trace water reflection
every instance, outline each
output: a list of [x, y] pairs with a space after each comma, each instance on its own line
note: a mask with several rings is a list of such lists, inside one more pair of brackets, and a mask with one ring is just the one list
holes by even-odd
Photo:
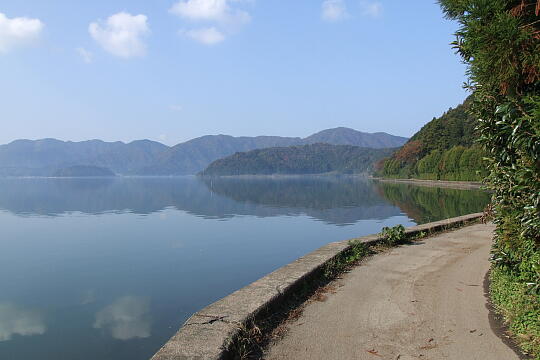
[[95, 289], [87, 289], [89, 290], [85, 290], [82, 294], [80, 304], [83, 305], [87, 305], [96, 302], [97, 298]]
[[132, 296], [125, 296], [118, 299], [98, 312], [94, 323], [93, 327], [97, 329], [105, 329], [114, 339], [123, 340], [127, 340], [137, 338], [146, 338], [151, 336], [151, 322], [149, 301], [143, 298]]
[[389, 204], [373, 190], [373, 184], [363, 181], [328, 177], [324, 178], [260, 179], [232, 179], [228, 178], [209, 180], [204, 180], [192, 177], [178, 178], [79, 179], [0, 179], [0, 207], [20, 215], [39, 215], [56, 216], [72, 212], [95, 214], [111, 212], [131, 212], [139, 214], [148, 214], [172, 207], [202, 217], [214, 219], [225, 219], [240, 215], [248, 215], [262, 217], [305, 214], [319, 220], [335, 224], [350, 224], [362, 219], [382, 219], [400, 214], [400, 209]]
[[240, 215], [267, 217], [307, 215], [330, 224], [343, 225], [353, 224], [361, 220], [380, 220], [405, 213], [418, 222], [425, 222], [431, 219], [449, 217], [481, 210], [490, 196], [479, 191], [472, 191], [416, 187], [409, 185], [379, 183], [344, 177], [238, 178], [199, 179], [192, 177], [174, 178], [74, 179], [0, 179], [0, 208], [19, 215], [28, 216], [44, 215], [57, 216], [74, 212], [97, 214], [112, 212], [130, 212], [138, 214], [150, 214], [171, 207], [202, 217], [212, 219], [226, 219]]
[[14, 335], [24, 336], [41, 335], [45, 333], [46, 327], [42, 316], [40, 312], [34, 309], [23, 307], [10, 303], [0, 303], [0, 342], [4, 341], [8, 341], [12, 339]]
[[472, 213], [481, 212], [489, 202], [491, 194], [478, 190], [464, 190], [441, 188], [417, 186], [406, 184], [398, 184], [386, 183], [377, 185], [377, 191], [388, 201], [397, 206], [405, 213], [417, 223], [425, 223]]
[[[327, 243], [379, 232], [383, 226], [408, 225], [480, 211], [490, 195], [481, 192], [423, 188], [404, 185], [384, 184], [346, 177], [265, 178], [251, 179], [228, 178], [208, 180], [187, 177], [179, 178], [51, 179], [0, 179], [0, 282], [3, 299], [12, 299], [14, 303], [0, 303], [0, 359], [147, 360], [192, 313]], [[30, 307], [12, 304], [33, 304], [37, 299], [46, 316]]]

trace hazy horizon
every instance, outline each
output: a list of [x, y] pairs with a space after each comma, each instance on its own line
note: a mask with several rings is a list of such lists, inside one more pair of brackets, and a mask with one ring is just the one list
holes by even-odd
[[368, 134], [385, 133], [389, 135], [406, 138], [409, 137], [394, 134], [390, 134], [383, 131], [373, 132], [367, 132], [360, 130], [351, 128], [343, 127], [335, 127], [337, 128], [321, 129], [320, 131], [302, 136], [292, 136], [280, 134], [270, 134], [248, 135], [225, 134], [221, 133], [210, 134], [206, 134], [192, 138], [173, 144], [169, 144], [160, 140], [156, 140], [145, 138], [133, 139], [125, 141], [121, 140], [106, 140], [98, 138], [91, 138], [78, 140], [64, 139], [51, 137], [41, 138], [24, 138], [14, 139], [8, 142], [4, 143], [0, 143], [0, 145], [4, 145], [12, 143], [12, 142], [21, 140], [23, 141], [27, 140], [31, 141], [48, 140], [57, 140], [65, 142], [77, 142], [92, 141], [117, 142], [121, 142], [127, 144], [138, 141], [144, 141], [146, 140], [158, 142], [168, 146], [172, 146], [195, 139], [206, 136], [221, 136], [244, 137], [264, 137], [268, 136], [273, 137], [278, 137], [297, 138], [302, 139], [310, 136], [325, 130], [331, 130], [341, 128], [345, 128], [356, 131], [362, 132]]
[[171, 145], [208, 134], [229, 134], [235, 136], [269, 135], [303, 137], [324, 129], [342, 126], [365, 132], [385, 132], [393, 135], [410, 137], [425, 124], [465, 100], [465, 68], [458, 61], [450, 44], [457, 25], [444, 19], [436, 2], [405, 3], [393, 0], [324, 0], [281, 3], [262, 0], [160, 0], [149, 2], [143, 0], [85, 1], [56, 0], [51, 2], [6, 0], [0, 7], [0, 56], [3, 85], [1, 89], [3, 128], [0, 145], [19, 139], [53, 138], [74, 141], [93, 139], [130, 142], [136, 139], [149, 139]]

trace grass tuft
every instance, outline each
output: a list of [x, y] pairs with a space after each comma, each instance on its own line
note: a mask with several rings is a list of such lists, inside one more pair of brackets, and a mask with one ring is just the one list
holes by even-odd
[[518, 279], [509, 274], [501, 268], [494, 266], [490, 274], [490, 292], [492, 302], [496, 309], [505, 319], [513, 337], [524, 352], [530, 355], [536, 360], [540, 360], [540, 296], [531, 290], [528, 286]]

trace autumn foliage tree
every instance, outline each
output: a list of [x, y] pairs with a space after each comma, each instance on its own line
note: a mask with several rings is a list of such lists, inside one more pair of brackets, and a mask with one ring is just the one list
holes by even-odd
[[[460, 156], [455, 156], [461, 149], [469, 155], [474, 154], [479, 161], [484, 155], [480, 148], [474, 146], [476, 134], [474, 129], [477, 123], [476, 119], [470, 115], [469, 110], [473, 99], [469, 97], [465, 102], [454, 109], [450, 109], [439, 118], [435, 118], [427, 124], [409, 140], [409, 142], [388, 159], [380, 164], [377, 168], [377, 174], [386, 177], [431, 179], [432, 180], [453, 180], [480, 181], [485, 177], [486, 173], [481, 163], [474, 161], [464, 163], [465, 167], [461, 168]], [[470, 166], [476, 166], [473, 170]], [[447, 156], [451, 157], [449, 161]]]

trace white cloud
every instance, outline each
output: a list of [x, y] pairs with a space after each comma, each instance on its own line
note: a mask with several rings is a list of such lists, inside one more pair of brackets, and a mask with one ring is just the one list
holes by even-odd
[[212, 21], [229, 23], [234, 24], [243, 24], [249, 22], [251, 19], [250, 15], [246, 12], [242, 10], [232, 8], [229, 3], [236, 1], [234, 0], [180, 0], [171, 7], [170, 12], [183, 18], [196, 21]]
[[334, 22], [339, 21], [345, 19], [348, 15], [345, 2], [342, 0], [325, 0], [322, 4], [322, 9], [321, 16], [323, 20], [330, 22]]
[[85, 63], [91, 63], [93, 60], [93, 54], [89, 51], [82, 47], [77, 47], [79, 48], [76, 48], [77, 53], [79, 54]]
[[0, 12], [0, 53], [6, 53], [16, 47], [30, 43], [38, 38], [44, 26], [44, 25], [39, 19], [35, 19], [23, 17], [9, 18], [4, 14]]
[[145, 55], [146, 51], [146, 46], [144, 39], [150, 32], [147, 20], [147, 16], [143, 15], [133, 15], [124, 12], [120, 12], [109, 17], [105, 23], [92, 22], [89, 26], [89, 32], [96, 42], [113, 55], [126, 58]]
[[193, 22], [204, 22], [212, 24], [213, 26], [180, 31], [180, 34], [206, 45], [213, 45], [221, 42], [225, 40], [227, 36], [237, 31], [244, 25], [251, 21], [251, 17], [248, 12], [232, 6], [233, 3], [248, 2], [252, 0], [179, 0], [170, 8], [169, 12], [176, 15], [185, 20]]
[[362, 1], [364, 2], [361, 2], [362, 11], [362, 15], [371, 17], [375, 18], [380, 16], [381, 15], [383, 10], [383, 6], [382, 3], [376, 1], [374, 2]]
[[118, 299], [100, 311], [96, 315], [96, 319], [93, 326], [99, 329], [107, 329], [113, 338], [121, 340], [127, 340], [135, 338], [146, 338], [150, 336], [151, 322], [149, 311], [150, 306], [148, 301], [139, 297], [129, 296], [118, 298]]
[[173, 5], [169, 11], [172, 13], [182, 17], [197, 20], [218, 20], [224, 17], [228, 10], [227, 0], [182, 0]]
[[203, 44], [208, 45], [214, 45], [221, 42], [225, 40], [225, 35], [214, 27], [194, 29], [182, 32], [181, 33], [190, 38]]
[[14, 335], [24, 336], [37, 335], [45, 334], [46, 328], [41, 315], [37, 311], [20, 307], [20, 306], [8, 303], [0, 303], [0, 342], [11, 340]]

